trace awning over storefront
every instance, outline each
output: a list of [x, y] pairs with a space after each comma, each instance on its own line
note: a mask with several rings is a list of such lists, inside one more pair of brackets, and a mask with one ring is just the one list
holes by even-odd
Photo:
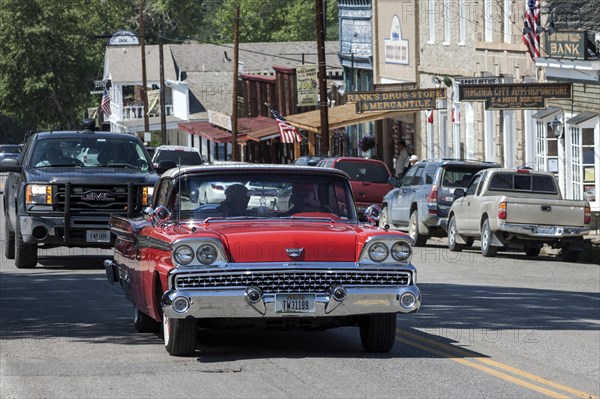
[[532, 115], [532, 118], [537, 119], [543, 122], [551, 121], [554, 116], [558, 113], [562, 111], [562, 109], [557, 107], [547, 107], [546, 109], [539, 111]]
[[[254, 118], [242, 118], [238, 119], [238, 135], [237, 140], [243, 143], [249, 140], [257, 141], [264, 140], [268, 136], [278, 135], [278, 125], [276, 120], [266, 117], [258, 117]], [[228, 142], [232, 142], [232, 134], [229, 130], [213, 125], [207, 121], [199, 121], [201, 122], [179, 123], [179, 129], [205, 138], [208, 140], [220, 143]]]
[[567, 120], [566, 123], [570, 125], [578, 125], [583, 123], [595, 117], [596, 117], [600, 116], [598, 113], [586, 111], [586, 112], [579, 113], [579, 114], [574, 117]]
[[[344, 105], [328, 108], [328, 115], [329, 129], [334, 129], [366, 122], [396, 117], [402, 115], [411, 114], [417, 111], [370, 111], [362, 113], [356, 113], [356, 103], [348, 103]], [[286, 117], [287, 121], [298, 128], [317, 133], [320, 133], [320, 110], [315, 110], [300, 114], [290, 115]]]

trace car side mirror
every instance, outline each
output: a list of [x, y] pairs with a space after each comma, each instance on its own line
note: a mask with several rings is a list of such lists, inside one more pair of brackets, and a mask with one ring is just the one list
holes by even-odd
[[454, 196], [455, 198], [462, 197], [466, 196], [466, 191], [462, 188], [456, 188], [454, 191]]
[[367, 208], [364, 213], [368, 221], [371, 225], [377, 225], [381, 215], [381, 207], [378, 205], [374, 204], [367, 207]]
[[158, 174], [162, 174], [168, 170], [177, 167], [177, 164], [173, 161], [167, 160], [163, 160], [158, 163], [158, 165], [155, 169]]
[[399, 180], [394, 176], [388, 178], [388, 184], [392, 185], [393, 186], [397, 186], [399, 182]]
[[20, 172], [22, 171], [22, 167], [18, 164], [18, 160], [16, 159], [9, 158], [1, 161], [0, 162], [0, 172]]

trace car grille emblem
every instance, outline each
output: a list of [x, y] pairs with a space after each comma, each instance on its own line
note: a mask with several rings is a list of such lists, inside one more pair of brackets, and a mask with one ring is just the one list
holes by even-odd
[[303, 248], [286, 248], [286, 251], [287, 255], [293, 258], [301, 256], [304, 250]]
[[81, 195], [81, 200], [86, 201], [115, 201], [115, 198], [111, 197], [107, 192], [89, 192]]

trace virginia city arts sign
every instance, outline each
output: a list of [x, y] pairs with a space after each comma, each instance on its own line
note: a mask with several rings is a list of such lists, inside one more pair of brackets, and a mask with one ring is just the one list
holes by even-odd
[[359, 113], [371, 111], [393, 110], [402, 111], [407, 111], [430, 110], [436, 108], [436, 100], [439, 98], [446, 98], [446, 88], [434, 88], [432, 89], [422, 89], [380, 92], [347, 93], [348, 102], [356, 102], [356, 112]]
[[572, 99], [572, 83], [539, 83], [537, 84], [507, 84], [485, 85], [459, 85], [459, 101], [485, 101], [485, 110], [491, 110], [516, 109], [542, 109], [546, 108], [545, 101], [548, 99]]

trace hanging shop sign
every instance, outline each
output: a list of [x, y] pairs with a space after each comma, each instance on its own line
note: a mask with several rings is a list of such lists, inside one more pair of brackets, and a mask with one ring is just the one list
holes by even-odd
[[216, 111], [208, 110], [208, 120], [210, 124], [215, 125], [221, 127], [230, 131], [232, 130], [232, 125], [231, 118], [229, 115]]
[[587, 36], [587, 31], [561, 31], [551, 34], [545, 33], [545, 49], [548, 54], [548, 57], [555, 58], [580, 59], [580, 60], [587, 59], [587, 45], [588, 41]]
[[459, 84], [470, 85], [479, 84], [477, 85], [501, 84], [501, 77], [491, 77], [460, 77], [454, 78], [454, 81]]
[[297, 106], [314, 106], [318, 105], [317, 94], [318, 81], [317, 74], [317, 65], [298, 65], [296, 68], [297, 90]]
[[[359, 113], [371, 111], [378, 111], [387, 110], [392, 111], [396, 110], [401, 111], [411, 111], [436, 109], [436, 100], [439, 98], [446, 98], [446, 88], [434, 88], [430, 89], [423, 89], [407, 90], [384, 92], [374, 92], [364, 93], [358, 98], [356, 98], [356, 112]], [[358, 93], [348, 93], [348, 95], [353, 94], [360, 94]]]
[[542, 109], [546, 108], [545, 100], [550, 99], [572, 99], [572, 83], [533, 83], [531, 84], [508, 84], [486, 85], [459, 85], [459, 101], [485, 101], [485, 110], [526, 109]]

